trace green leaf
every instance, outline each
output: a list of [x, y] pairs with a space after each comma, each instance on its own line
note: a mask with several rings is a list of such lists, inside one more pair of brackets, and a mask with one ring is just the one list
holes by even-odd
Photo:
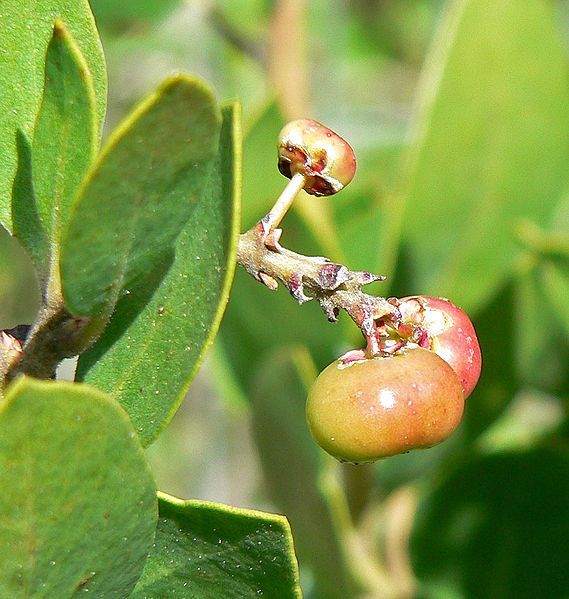
[[74, 597], [87, 590], [93, 597], [118, 598], [128, 596], [141, 573], [154, 536], [157, 514], [154, 484], [139, 443], [127, 416], [119, 406], [104, 394], [92, 388], [68, 383], [42, 382], [21, 378], [10, 387], [0, 408], [0, 484], [2, 491], [0, 502], [0, 597]]
[[0, 30], [2, 34], [2, 51], [0, 55], [0, 79], [2, 83], [2, 93], [0, 97], [0, 196], [0, 221], [8, 230], [13, 231], [10, 199], [18, 161], [18, 149], [15, 135], [19, 130], [25, 138], [30, 139], [42, 97], [46, 49], [51, 38], [54, 22], [58, 17], [65, 23], [85, 58], [95, 86], [97, 109], [97, 131], [101, 130], [105, 114], [107, 81], [103, 52], [92, 15], [87, 0], [44, 0], [40, 3], [22, 2], [18, 0], [3, 0], [0, 15]]
[[[516, 323], [515, 315], [516, 307], [515, 284], [511, 281], [495, 295], [480, 314], [473, 320], [482, 352], [482, 370], [480, 379], [473, 393], [466, 403], [463, 421], [459, 430], [463, 430], [468, 440], [474, 439], [491, 425], [503, 412], [521, 386], [516, 367]], [[470, 451], [468, 445], [465, 450]]]
[[107, 0], [91, 0], [91, 6], [97, 20], [98, 25], [102, 31], [106, 29], [119, 35], [125, 31], [129, 27], [148, 23], [152, 25], [161, 20], [175, 9], [181, 2], [181, 0], [123, 0], [119, 3], [111, 2]]
[[367, 270], [388, 276], [387, 281], [378, 286], [378, 293], [386, 295], [393, 280], [394, 261], [397, 257], [400, 233], [399, 227], [393, 226], [396, 219], [391, 216], [399, 208], [393, 200], [395, 171], [398, 171], [403, 147], [394, 145], [385, 147], [368, 148], [357, 155], [358, 164], [356, 177], [343, 191], [329, 201], [334, 210], [337, 234], [348, 265], [353, 270]]
[[[567, 501], [569, 474], [569, 457], [564, 449], [537, 449], [528, 452], [499, 454], [475, 458], [446, 477], [421, 501], [411, 540], [411, 552], [414, 568], [422, 587], [421, 597], [460, 597], [464, 599], [495, 597], [502, 599], [532, 599], [546, 597], [553, 599], [566, 597], [569, 591], [569, 554], [566, 549], [569, 535], [569, 505]], [[436, 594], [435, 587], [448, 589], [446, 594]]]
[[62, 286], [66, 305], [73, 314], [86, 316], [99, 314], [114, 304], [120, 288], [153, 269], [169, 250], [190, 216], [210, 176], [213, 160], [217, 154], [221, 116], [211, 93], [199, 80], [181, 74], [170, 78], [140, 104], [114, 133], [89, 174], [82, 193], [72, 207], [69, 226], [62, 239], [61, 256]]
[[154, 440], [176, 411], [216, 334], [227, 302], [235, 268], [237, 238], [239, 233], [241, 132], [238, 106], [232, 105], [224, 110], [224, 121], [221, 133], [219, 154], [214, 161], [209, 181], [192, 207], [190, 218], [176, 243], [174, 258], [169, 257], [147, 276], [136, 282], [120, 300], [108, 328], [94, 347], [79, 358], [78, 377], [108, 392], [120, 402], [129, 414], [145, 446]]
[[[569, 336], [569, 264], [564, 265], [553, 261], [546, 261], [541, 266], [541, 281], [543, 288], [544, 295], [556, 316], [563, 330], [566, 337]], [[543, 313], [540, 310], [539, 315]]]
[[291, 532], [286, 517], [199, 501], [183, 501], [160, 493], [158, 529], [155, 542], [143, 573], [131, 597], [141, 599], [149, 597], [191, 597], [195, 599], [236, 599], [259, 597], [289, 599], [301, 597], [298, 571]]
[[351, 583], [346, 569], [339, 537], [330, 507], [315, 481], [322, 479], [324, 463], [336, 468], [337, 462], [323, 454], [309, 434], [305, 419], [306, 381], [315, 379], [316, 372], [305, 349], [288, 347], [272, 353], [270, 357], [258, 365], [258, 373], [251, 395], [253, 414], [253, 431], [265, 477], [271, 497], [275, 503], [289, 518], [301, 564], [306, 563], [312, 568], [321, 597], [344, 599], [352, 596]]
[[[320, 367], [334, 360], [334, 351], [341, 344], [339, 327], [328, 322], [318, 304], [310, 302], [300, 306], [281, 285], [277, 291], [271, 291], [249, 276], [243, 269], [239, 268], [236, 273], [232, 296], [221, 328], [220, 335], [223, 351], [229, 362], [246, 395], [248, 395], [259, 361], [273, 349], [298, 342], [299, 338], [309, 347], [311, 354], [315, 356]], [[287, 228], [287, 240], [291, 229]]]
[[552, 433], [560, 429], [565, 419], [565, 412], [561, 400], [554, 396], [545, 394], [530, 388], [526, 388], [517, 394], [500, 417], [494, 423], [477, 441], [477, 445], [486, 453], [508, 450], [513, 451], [521, 449], [526, 450], [539, 446], [545, 437], [550, 437]]
[[32, 172], [32, 152], [29, 141], [19, 129], [16, 134], [17, 152], [17, 166], [12, 193], [12, 210], [13, 234], [27, 251], [33, 262], [43, 289], [49, 270], [49, 257], [50, 251], [48, 238], [43, 224], [40, 219], [36, 198], [33, 187]]
[[268, 212], [286, 185], [286, 180], [278, 171], [277, 164], [278, 158], [276, 145], [279, 133], [285, 122], [276, 102], [272, 102], [262, 110], [259, 116], [246, 133], [244, 140], [243, 167], [243, 195], [245, 199], [243, 206], [243, 223], [244, 229], [249, 229]]
[[54, 27], [53, 35], [47, 50], [44, 94], [34, 132], [32, 159], [33, 185], [39, 216], [53, 244], [58, 244], [60, 233], [66, 227], [71, 203], [97, 150], [98, 138], [95, 91], [91, 74], [79, 48], [62, 22], [57, 20]]
[[516, 278], [515, 303], [515, 312], [516, 322], [514, 344], [518, 374], [518, 378], [525, 383], [549, 392], [565, 393], [568, 381], [567, 364], [569, 357], [569, 346], [567, 333], [556, 312], [555, 304], [561, 301], [567, 309], [567, 299], [564, 295], [557, 299], [555, 293], [549, 293], [558, 283], [555, 265], [548, 260], [540, 261], [528, 255], [528, 264]]
[[520, 218], [530, 218], [539, 225], [545, 223], [566, 183], [569, 158], [569, 89], [566, 68], [566, 54], [555, 29], [551, 6], [541, 0], [503, 0], [465, 0], [452, 3], [448, 18], [438, 34], [423, 81], [420, 109], [407, 171], [402, 178], [406, 185], [402, 206], [402, 230], [413, 257], [417, 287], [423, 292], [448, 296], [469, 311], [481, 307], [504, 282], [518, 253], [513, 228]]

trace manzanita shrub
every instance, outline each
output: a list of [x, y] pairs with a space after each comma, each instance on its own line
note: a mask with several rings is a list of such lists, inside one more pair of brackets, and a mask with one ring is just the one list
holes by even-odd
[[[393, 168], [393, 157], [367, 157], [360, 168], [350, 144], [329, 128], [307, 117], [284, 124], [276, 104], [270, 104], [243, 136], [239, 102], [220, 103], [206, 82], [185, 73], [169, 75], [102, 140], [108, 94], [105, 59], [88, 0], [0, 1], [0, 222], [31, 257], [42, 299], [36, 321], [0, 330], [0, 598], [73, 596], [200, 599], [301, 597], [299, 562], [306, 596], [314, 599], [385, 598], [565, 597], [569, 591], [569, 554], [559, 552], [569, 534], [569, 511], [564, 493], [569, 467], [563, 398], [567, 391], [568, 317], [566, 165], [569, 161], [569, 92], [564, 55], [543, 0], [452, 0], [435, 41], [419, 100], [418, 121], [394, 188], [377, 204], [375, 170]], [[216, 353], [224, 376], [247, 397], [255, 440], [271, 500], [281, 515], [172, 496], [158, 490], [145, 452], [174, 417], [219, 329], [228, 306]], [[395, 285], [370, 272], [285, 248], [283, 229], [303, 252], [332, 254], [343, 262], [366, 263], [397, 276]], [[285, 214], [302, 191], [317, 207], [281, 230]], [[74, 382], [58, 380], [58, 365], [77, 356]], [[278, 171], [290, 180], [277, 191], [268, 172]], [[468, 315], [454, 301], [474, 315], [484, 350], [484, 373], [477, 333]], [[363, 185], [329, 200], [357, 178], [361, 167]], [[374, 282], [382, 296], [362, 290]], [[294, 44], [293, 26], [283, 39]]]

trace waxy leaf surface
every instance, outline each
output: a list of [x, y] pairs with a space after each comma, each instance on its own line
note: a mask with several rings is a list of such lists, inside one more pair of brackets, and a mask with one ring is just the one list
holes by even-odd
[[39, 3], [17, 0], [2, 0], [0, 7], [0, 30], [2, 34], [0, 45], [0, 79], [2, 83], [2, 92], [0, 96], [0, 197], [0, 222], [12, 232], [12, 222], [11, 198], [13, 183], [19, 160], [17, 133], [30, 143], [44, 87], [44, 79], [46, 52], [56, 19], [62, 19], [81, 50], [93, 79], [96, 98], [97, 117], [97, 132], [101, 130], [105, 114], [107, 85], [105, 63], [101, 45], [87, 0], [43, 0]]
[[185, 597], [195, 599], [230, 599], [259, 598], [300, 599], [299, 574], [289, 525], [286, 517], [201, 501], [182, 501], [160, 493], [158, 529], [155, 542], [142, 575], [132, 595], [133, 599], [152, 597]]
[[129, 414], [145, 446], [152, 441], [175, 413], [218, 329], [228, 298], [234, 272], [236, 247], [239, 229], [240, 185], [240, 125], [238, 107], [234, 105], [225, 109], [218, 156], [212, 162], [213, 167], [209, 180], [193, 205], [190, 217], [176, 243], [174, 254], [166, 257], [152, 272], [136, 281], [120, 299], [107, 330], [91, 350], [80, 357], [77, 377], [106, 391], [119, 401]]
[[39, 216], [54, 248], [57, 244], [60, 232], [66, 225], [71, 203], [81, 184], [86, 171], [92, 161], [98, 146], [98, 137], [95, 90], [88, 67], [77, 45], [62, 22], [58, 20], [55, 24], [52, 38], [47, 49], [44, 93], [34, 131], [32, 154], [33, 187]]
[[72, 206], [69, 225], [62, 239], [60, 262], [64, 300], [69, 310], [76, 315], [88, 316], [103, 312], [114, 306], [120, 289], [155, 268], [171, 249], [176, 238], [188, 220], [209, 179], [218, 147], [221, 116], [211, 92], [199, 81], [184, 75], [176, 75], [167, 80], [138, 106], [114, 132], [88, 175], [82, 191]]
[[13, 598], [46, 597], [73, 597], [88, 591], [90, 596], [119, 599], [128, 596], [141, 573], [154, 536], [157, 516], [155, 488], [140, 445], [130, 421], [118, 404], [96, 389], [69, 383], [39, 382], [32, 379], [20, 379], [9, 388], [0, 408], [0, 486], [2, 490], [0, 504], [0, 596]]

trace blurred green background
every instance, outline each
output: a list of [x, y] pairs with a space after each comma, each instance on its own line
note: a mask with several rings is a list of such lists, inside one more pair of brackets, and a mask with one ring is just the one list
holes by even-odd
[[[348, 348], [362, 344], [359, 332], [347, 318], [332, 326], [314, 304], [298, 306], [282, 288], [274, 294], [239, 271], [220, 336], [174, 421], [149, 450], [160, 489], [182, 497], [201, 498], [286, 513], [292, 524], [306, 597], [544, 598], [569, 597], [569, 455], [567, 415], [569, 381], [569, 1], [537, 0], [195, 0], [91, 0], [106, 52], [110, 90], [107, 133], [131, 106], [170, 72], [181, 69], [201, 76], [214, 87], [220, 100], [241, 98], [245, 132], [243, 230], [266, 213], [285, 183], [277, 171], [274, 146], [277, 133], [287, 119], [308, 116], [324, 122], [349, 140], [358, 155], [358, 173], [352, 185], [331, 200], [302, 197], [284, 223], [283, 245], [300, 252], [326, 255], [353, 268], [386, 274], [389, 280], [369, 287], [375, 294], [404, 296], [415, 292], [447, 296], [469, 312], [479, 333], [484, 362], [480, 384], [467, 403], [465, 420], [453, 438], [439, 447], [360, 467], [337, 464], [314, 445], [305, 428], [303, 409], [306, 389], [319, 370]], [[6, 234], [0, 237], [0, 324], [3, 328], [32, 321], [39, 299], [29, 260]]]

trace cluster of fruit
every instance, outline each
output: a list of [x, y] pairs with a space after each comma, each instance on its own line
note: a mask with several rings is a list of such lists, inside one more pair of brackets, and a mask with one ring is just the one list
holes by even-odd
[[328, 366], [318, 377], [309, 394], [306, 411], [310, 431], [322, 448], [338, 459], [356, 463], [372, 461], [418, 448], [430, 447], [446, 439], [461, 422], [465, 400], [476, 386], [481, 370], [481, 353], [474, 328], [466, 313], [446, 299], [423, 296], [395, 300], [401, 313], [401, 322], [394, 330], [383, 327], [382, 353], [368, 357], [363, 349], [349, 352]]
[[[295, 272], [297, 256], [278, 245], [281, 230], [276, 228], [298, 193], [303, 190], [312, 195], [327, 196], [335, 194], [352, 180], [356, 169], [355, 155], [350, 145], [333, 131], [313, 120], [303, 119], [288, 123], [280, 133], [278, 143], [279, 171], [291, 180], [271, 211], [260, 223], [263, 243], [273, 252], [279, 253], [291, 262], [280, 271], [274, 267], [274, 253], [267, 262], [264, 273], [257, 262], [247, 269], [266, 285], [268, 271], [274, 290], [277, 278], [284, 282], [295, 297], [299, 296], [293, 284], [309, 278], [312, 282], [312, 293], [332, 321], [340, 309], [345, 309], [360, 328], [367, 342], [366, 349], [349, 351], [325, 369], [318, 377], [309, 394], [306, 409], [308, 425], [313, 436], [323, 449], [340, 460], [356, 463], [372, 461], [418, 448], [430, 447], [446, 439], [461, 422], [465, 400], [476, 386], [481, 370], [481, 352], [473, 325], [465, 312], [446, 299], [424, 296], [384, 299], [363, 294], [359, 289], [361, 284], [382, 278], [366, 273], [351, 273], [341, 265], [324, 264], [321, 274], [336, 266], [334, 272], [344, 272], [344, 281], [326, 282], [320, 289], [308, 275], [306, 264], [315, 264], [318, 269], [324, 259], [301, 257], [300, 272]], [[356, 286], [348, 288], [347, 280], [356, 280]], [[312, 299], [303, 292], [299, 301]]]

